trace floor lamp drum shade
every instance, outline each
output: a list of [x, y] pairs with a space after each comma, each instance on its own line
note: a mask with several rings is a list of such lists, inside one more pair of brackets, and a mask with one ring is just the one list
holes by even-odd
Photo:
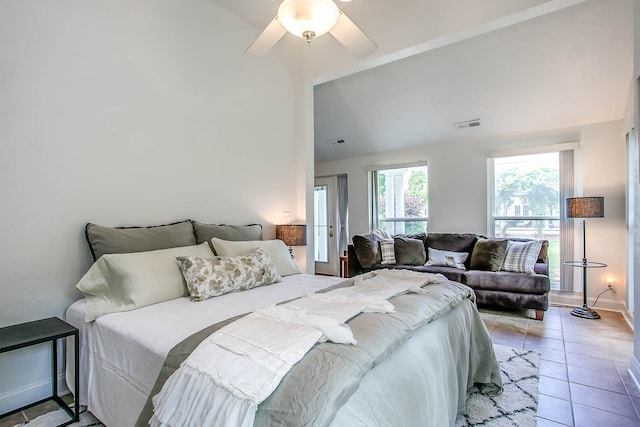
[[589, 268], [599, 268], [606, 267], [606, 264], [587, 261], [586, 248], [586, 218], [600, 218], [604, 217], [604, 197], [576, 197], [567, 199], [567, 217], [583, 219], [583, 257], [582, 261], [572, 261], [564, 263], [568, 266], [582, 268], [583, 272], [583, 306], [574, 308], [571, 313], [572, 315], [589, 319], [597, 319], [601, 317], [596, 312], [587, 306], [587, 272]]
[[567, 199], [567, 218], [599, 218], [604, 217], [604, 197], [576, 197]]

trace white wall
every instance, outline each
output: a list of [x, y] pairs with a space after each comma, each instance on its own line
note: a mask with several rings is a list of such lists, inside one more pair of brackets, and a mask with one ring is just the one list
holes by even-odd
[[[603, 300], [612, 300], [617, 307], [623, 307], [626, 297], [626, 232], [624, 202], [626, 172], [625, 163], [625, 139], [622, 120], [612, 122], [582, 126], [578, 128], [564, 129], [532, 135], [523, 135], [499, 141], [430, 145], [425, 145], [418, 148], [315, 164], [315, 175], [320, 176], [347, 173], [349, 197], [349, 232], [351, 236], [369, 232], [367, 167], [374, 165], [389, 165], [420, 161], [429, 161], [429, 232], [464, 232], [487, 233], [487, 153], [509, 148], [582, 141], [581, 151], [584, 195], [605, 197], [605, 218], [588, 221], [588, 259], [608, 264], [608, 268], [589, 273], [589, 297], [594, 297], [605, 288], [604, 277], [615, 277], [617, 294], [606, 293], [600, 300], [599, 307]], [[582, 246], [576, 248], [577, 259], [582, 258]]]
[[[632, 85], [634, 99], [632, 113], [632, 121], [637, 131], [640, 126], [640, 86], [639, 82], [640, 76], [640, 0], [634, 0], [634, 69]], [[636, 381], [636, 385], [640, 387], [640, 315], [634, 315], [634, 355], [631, 361], [630, 372], [633, 377]], [[635, 277], [630, 281], [634, 287], [634, 310], [636, 314], [640, 308], [640, 256], [634, 259], [629, 261], [634, 262], [634, 271]], [[630, 236], [633, 240], [635, 254], [640, 254], [640, 209], [635, 209], [634, 216], [635, 229], [630, 231]], [[636, 185], [636, 190], [634, 195], [636, 207], [640, 206], [640, 185]]]
[[[241, 54], [255, 36], [256, 30], [211, 1], [117, 0], [87, 2], [78, 0], [14, 0], [0, 2], [0, 230], [0, 326], [52, 316], [63, 316], [66, 307], [81, 296], [73, 287], [92, 263], [82, 228], [87, 221], [110, 226], [159, 224], [189, 218], [205, 222], [240, 224], [258, 222], [265, 224], [264, 236], [271, 238], [284, 210], [304, 218], [307, 212], [297, 212], [306, 190], [295, 183], [305, 173], [301, 153], [294, 110], [298, 95], [290, 72], [275, 55], [252, 59]], [[35, 395], [47, 395], [49, 353], [43, 347], [0, 354], [0, 414]]]

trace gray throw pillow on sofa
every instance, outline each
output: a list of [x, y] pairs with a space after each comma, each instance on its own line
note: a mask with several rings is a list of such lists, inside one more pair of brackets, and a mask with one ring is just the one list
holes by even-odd
[[366, 269], [382, 262], [382, 256], [378, 237], [371, 234], [365, 235], [354, 235], [352, 239], [356, 257], [361, 266]]
[[192, 225], [190, 220], [166, 225], [143, 227], [121, 227], [113, 228], [87, 223], [85, 227], [85, 235], [95, 261], [105, 254], [114, 254], [133, 253], [195, 245], [196, 241]]
[[476, 243], [473, 249], [470, 262], [470, 269], [478, 270], [499, 271], [505, 258], [508, 242], [502, 239], [498, 240], [492, 239], [479, 239]]
[[394, 237], [394, 245], [396, 264], [401, 265], [424, 265], [426, 261], [426, 253], [423, 240], [416, 239], [405, 237]]

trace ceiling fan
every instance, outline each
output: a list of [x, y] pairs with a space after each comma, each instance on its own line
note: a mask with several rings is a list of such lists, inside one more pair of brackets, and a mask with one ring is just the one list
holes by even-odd
[[[350, 51], [360, 57], [368, 56], [377, 49], [377, 45], [340, 10], [333, 0], [283, 0], [279, 7], [275, 17], [244, 53], [250, 55], [259, 55], [266, 54], [284, 35], [287, 31], [305, 40], [310, 44], [313, 39], [328, 32]], [[345, 2], [350, 0], [340, 0]]]

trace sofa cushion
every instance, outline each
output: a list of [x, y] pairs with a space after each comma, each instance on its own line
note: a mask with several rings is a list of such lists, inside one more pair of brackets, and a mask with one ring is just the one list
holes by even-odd
[[452, 267], [460, 269], [467, 269], [464, 263], [468, 257], [469, 254], [466, 252], [457, 252], [440, 250], [429, 247], [428, 250], [428, 259], [425, 265], [432, 266], [445, 266]]
[[537, 240], [535, 241], [523, 242], [509, 241], [507, 247], [505, 258], [502, 266], [502, 270], [506, 271], [528, 273], [534, 273], [534, 269], [543, 241]]
[[547, 310], [548, 306], [548, 295], [544, 294], [518, 293], [498, 291], [488, 290], [475, 290], [477, 305], [485, 305], [502, 308], [505, 307], [519, 309], [526, 308], [524, 309]]
[[477, 235], [473, 233], [429, 233], [426, 238], [426, 246], [436, 249], [458, 252], [464, 252], [471, 253], [474, 245], [478, 239]]
[[550, 288], [550, 282], [548, 276], [536, 274], [526, 274], [513, 272], [501, 271], [494, 272], [477, 270], [470, 270], [463, 273], [463, 283], [474, 289], [494, 290], [499, 291], [519, 293], [540, 294], [549, 292]]
[[393, 237], [407, 238], [419, 240], [422, 242], [426, 245], [426, 237], [427, 237], [425, 233], [419, 233], [415, 234], [398, 234]]
[[503, 239], [479, 239], [476, 243], [471, 254], [470, 269], [494, 271], [499, 271], [505, 258], [508, 242]]
[[364, 235], [354, 235], [352, 239], [357, 259], [362, 267], [362, 268], [367, 269], [382, 262], [382, 257], [379, 242], [379, 237], [371, 234]]
[[381, 264], [387, 265], [391, 265], [396, 264], [396, 260], [394, 246], [394, 239], [385, 239], [380, 241], [380, 247], [382, 258]]
[[[537, 263], [544, 263], [547, 261], [548, 249], [549, 241], [544, 239], [540, 239], [542, 244], [540, 251], [538, 254]], [[536, 239], [526, 238], [511, 237], [509, 238], [503, 238], [503, 240], [507, 240], [517, 242], [529, 242]]]
[[458, 269], [453, 267], [439, 266], [430, 266], [424, 265], [422, 266], [418, 266], [408, 267], [412, 269], [410, 270], [416, 271], [436, 274], [440, 274], [444, 275], [447, 279], [461, 283], [462, 283], [463, 277], [465, 270]]
[[394, 241], [395, 259], [397, 264], [408, 265], [424, 265], [426, 261], [426, 254], [423, 240], [407, 237], [395, 237]]
[[545, 262], [539, 262], [539, 261], [535, 264], [534, 269], [534, 273], [539, 274], [545, 275], [549, 276], [549, 264]]
[[[474, 233], [428, 233], [426, 239], [426, 244], [427, 248], [457, 252], [465, 252], [470, 254], [479, 236]], [[470, 257], [466, 258], [465, 265], [468, 269], [470, 262]]]

